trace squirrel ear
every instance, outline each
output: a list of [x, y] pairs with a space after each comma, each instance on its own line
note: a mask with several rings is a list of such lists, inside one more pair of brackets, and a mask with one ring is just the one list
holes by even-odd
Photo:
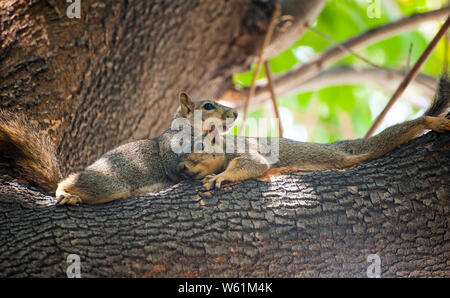
[[181, 111], [183, 115], [187, 115], [192, 112], [193, 112], [194, 106], [192, 100], [188, 94], [184, 92], [181, 92], [179, 95], [179, 99], [180, 103]]

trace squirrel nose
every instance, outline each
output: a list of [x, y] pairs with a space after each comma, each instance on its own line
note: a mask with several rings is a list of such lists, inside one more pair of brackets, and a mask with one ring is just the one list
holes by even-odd
[[235, 111], [232, 112], [235, 119], [238, 117], [238, 113]]

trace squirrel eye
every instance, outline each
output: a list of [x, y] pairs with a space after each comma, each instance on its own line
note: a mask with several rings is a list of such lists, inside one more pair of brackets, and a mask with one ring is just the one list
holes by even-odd
[[210, 104], [212, 103], [207, 103], [202, 107], [206, 110], [211, 110], [215, 109], [214, 105]]

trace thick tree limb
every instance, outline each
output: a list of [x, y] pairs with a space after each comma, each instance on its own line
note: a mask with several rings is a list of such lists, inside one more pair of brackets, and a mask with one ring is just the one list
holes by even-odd
[[66, 259], [69, 254], [78, 254], [81, 259], [81, 277], [98, 276], [201, 277], [366, 277], [368, 255], [377, 254], [381, 260], [381, 276], [450, 277], [449, 267], [450, 179], [450, 134], [441, 135], [429, 133], [380, 158], [344, 171], [327, 171], [311, 173], [293, 173], [274, 178], [273, 182], [250, 180], [209, 192], [205, 191], [199, 182], [183, 182], [158, 194], [143, 196], [96, 206], [79, 206], [55, 207], [54, 198], [42, 195], [14, 183], [0, 183], [0, 275], [4, 277], [21, 276], [64, 277], [68, 264]]
[[[184, 182], [159, 193], [96, 206], [56, 207], [53, 198], [0, 177], [0, 276], [66, 276], [67, 255], [74, 253], [81, 256], [81, 276], [365, 276], [368, 254], [376, 253], [381, 256], [382, 276], [448, 276], [448, 218], [449, 136], [431, 133], [381, 158], [346, 171], [330, 171], [304, 174], [294, 173], [277, 178], [271, 183], [252, 180], [206, 193], [198, 182]], [[209, 97], [220, 92], [232, 72], [248, 65], [246, 50], [255, 44], [249, 28], [241, 23], [255, 1], [155, 1], [102, 1], [82, 0], [81, 20], [70, 20], [60, 13], [65, 11], [64, 3], [53, 1], [54, 7], [47, 6], [47, 1], [16, 0], [5, 10], [0, 10], [3, 42], [0, 49], [0, 104], [27, 112], [52, 129], [66, 169], [74, 169], [91, 161], [104, 152], [129, 139], [159, 134], [167, 124], [175, 107], [173, 98], [180, 90], [193, 91], [193, 97]]]
[[[64, 1], [18, 0], [14, 1], [0, 1], [0, 92], [0, 107], [19, 111], [26, 114], [50, 134], [58, 150], [62, 164], [63, 172], [75, 171], [91, 163], [104, 153], [121, 144], [134, 140], [159, 135], [169, 124], [177, 105], [176, 95], [181, 91], [189, 92], [193, 98], [216, 98], [230, 85], [230, 75], [248, 68], [264, 35], [264, 27], [258, 31], [255, 26], [260, 23], [267, 23], [273, 6], [273, 1], [256, 1], [244, 0], [218, 1], [214, 0], [192, 1], [90, 0], [82, 0], [80, 18], [69, 19], [65, 13], [70, 4]], [[283, 14], [294, 15], [294, 24], [289, 30], [297, 30], [297, 24], [314, 21], [325, 1], [295, 0], [281, 2]], [[277, 41], [283, 39], [283, 31], [277, 31]]]

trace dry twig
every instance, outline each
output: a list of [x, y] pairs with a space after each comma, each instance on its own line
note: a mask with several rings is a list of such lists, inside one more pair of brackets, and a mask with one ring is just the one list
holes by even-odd
[[241, 133], [245, 127], [245, 123], [247, 116], [250, 99], [253, 97], [255, 89], [255, 83], [256, 79], [259, 74], [260, 68], [262, 63], [264, 50], [269, 43], [276, 25], [280, 17], [281, 9], [280, 5], [277, 3], [274, 10], [273, 14], [266, 33], [260, 50], [258, 56], [250, 87], [244, 106], [243, 121], [241, 128]]
[[[282, 75], [273, 77], [273, 82], [275, 86], [275, 91], [277, 95], [285, 94], [299, 90], [303, 90], [303, 84], [308, 84], [308, 80], [317, 76], [325, 67], [331, 65], [349, 53], [344, 51], [339, 47], [335, 46], [322, 52], [317, 55], [309, 61], [301, 65]], [[359, 35], [353, 37], [340, 44], [346, 48], [355, 50], [376, 42], [390, 37], [408, 30], [414, 29], [417, 25], [428, 21], [435, 20], [447, 17], [450, 12], [450, 7], [445, 7], [440, 9], [424, 13], [416, 14], [388, 24], [375, 28], [373, 28]], [[259, 100], [266, 99], [267, 87], [261, 87], [252, 91], [255, 97]], [[244, 94], [247, 94], [248, 88], [244, 88], [241, 92], [242, 96], [238, 96], [234, 93], [234, 100], [240, 100], [244, 101]], [[377, 75], [384, 77], [392, 76], [397, 77], [397, 73], [390, 73], [382, 74], [377, 71]], [[434, 88], [433, 84], [429, 84], [430, 88]]]
[[268, 88], [270, 92], [271, 96], [271, 101], [272, 103], [275, 116], [278, 120], [278, 135], [279, 137], [283, 137], [283, 133], [281, 121], [279, 113], [279, 110], [277, 105], [275, 92], [274, 89], [272, 77], [270, 69], [270, 67], [267, 60], [265, 60], [264, 63], [264, 67], [265, 69], [268, 82]]
[[416, 63], [402, 82], [399, 86], [396, 91], [391, 98], [386, 106], [381, 113], [377, 118], [365, 136], [366, 138], [371, 136], [378, 127], [381, 122], [384, 118], [387, 113], [391, 108], [412, 80], [414, 80], [423, 65], [428, 58], [429, 57], [441, 38], [444, 36], [447, 30], [450, 25], [450, 17], [448, 17], [446, 21], [432, 40]]
[[308, 28], [315, 33], [325, 39], [329, 41], [334, 45], [339, 48], [343, 51], [348, 53], [359, 59], [367, 64], [376, 68], [385, 69], [387, 69], [384, 67], [376, 64], [372, 62], [364, 57], [360, 55], [344, 44], [342, 44], [336, 41], [331, 37], [315, 28], [308, 25]]

